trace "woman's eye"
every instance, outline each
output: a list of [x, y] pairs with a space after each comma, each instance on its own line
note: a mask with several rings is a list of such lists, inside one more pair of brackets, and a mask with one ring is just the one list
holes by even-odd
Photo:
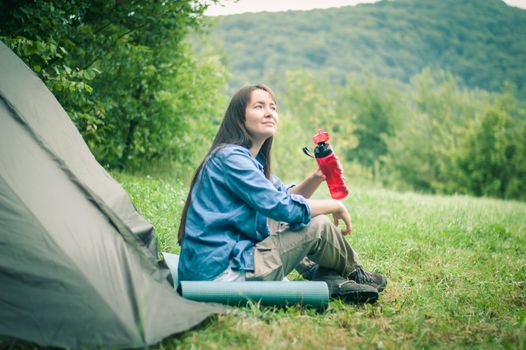
[[257, 105], [253, 108], [260, 109], [263, 107], [261, 105]]

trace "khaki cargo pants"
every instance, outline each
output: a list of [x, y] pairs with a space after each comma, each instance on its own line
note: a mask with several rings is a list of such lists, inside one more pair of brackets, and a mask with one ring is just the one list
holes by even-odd
[[357, 255], [336, 226], [330, 220], [325, 214], [311, 218], [311, 223], [305, 228], [298, 231], [291, 231], [286, 223], [269, 220], [270, 236], [255, 245], [254, 252], [254, 272], [247, 271], [245, 275], [246, 280], [280, 281], [295, 268], [299, 271], [307, 269], [316, 263], [323, 267], [334, 270], [343, 276], [347, 276], [354, 271], [359, 262]]

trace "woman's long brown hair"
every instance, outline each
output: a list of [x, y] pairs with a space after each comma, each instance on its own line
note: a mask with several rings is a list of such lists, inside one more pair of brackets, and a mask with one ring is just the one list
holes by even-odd
[[[249, 103], [252, 92], [259, 89], [268, 92], [271, 96], [275, 103], [277, 103], [275, 95], [270, 88], [263, 84], [257, 84], [243, 87], [233, 96], [225, 113], [223, 120], [215, 137], [211, 147], [197, 169], [193, 176], [187, 198], [182, 213], [178, 233], [178, 241], [180, 245], [184, 237], [187, 212], [191, 201], [191, 193], [197, 179], [208, 157], [214, 150], [227, 144], [235, 144], [249, 149], [253, 145], [245, 125], [245, 116], [247, 104]], [[264, 172], [266, 178], [270, 180], [271, 174], [271, 150], [273, 141], [273, 137], [269, 137], [263, 144], [258, 154], [265, 159]]]

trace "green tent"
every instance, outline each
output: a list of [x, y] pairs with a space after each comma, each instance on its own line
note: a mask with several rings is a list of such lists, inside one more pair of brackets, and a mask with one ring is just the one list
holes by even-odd
[[217, 305], [192, 302], [179, 296], [166, 278], [170, 272], [158, 266], [156, 256], [156, 240], [152, 226], [137, 213], [125, 191], [96, 161], [63, 108], [39, 78], [7, 47], [0, 41], [0, 340], [20, 339], [41, 345], [74, 348], [86, 347], [123, 348], [144, 347], [158, 342], [167, 336], [185, 331], [224, 309]]

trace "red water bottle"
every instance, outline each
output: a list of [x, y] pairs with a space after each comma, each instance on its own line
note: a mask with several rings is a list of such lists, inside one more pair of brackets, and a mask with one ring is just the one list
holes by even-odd
[[349, 194], [348, 189], [344, 181], [343, 172], [341, 165], [328, 142], [329, 138], [329, 134], [319, 129], [317, 134], [313, 136], [313, 140], [316, 145], [314, 152], [318, 165], [325, 178], [329, 188], [332, 199], [343, 199]]

